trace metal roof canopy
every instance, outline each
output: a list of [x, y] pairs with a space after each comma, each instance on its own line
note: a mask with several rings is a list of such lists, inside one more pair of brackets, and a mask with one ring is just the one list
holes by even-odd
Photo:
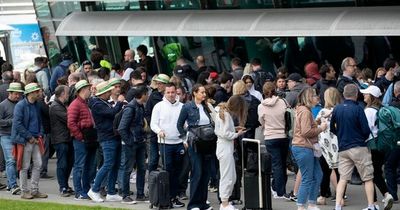
[[281, 36], [285, 37], [300, 36], [400, 36], [400, 7], [395, 5], [390, 7], [354, 7], [332, 8], [307, 8], [285, 9], [262, 9], [251, 10], [247, 9], [233, 10], [201, 10], [145, 11], [118, 11], [96, 12], [75, 12], [66, 17], [57, 28], [56, 35], [61, 36], [187, 36], [212, 37], [216, 36], [231, 37], [256, 37]]

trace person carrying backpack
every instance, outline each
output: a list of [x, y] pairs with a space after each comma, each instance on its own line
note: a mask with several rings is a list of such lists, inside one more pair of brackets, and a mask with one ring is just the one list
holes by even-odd
[[61, 62], [53, 69], [50, 81], [50, 91], [53, 92], [54, 92], [56, 87], [57, 87], [57, 81], [60, 77], [68, 75], [67, 74], [67, 70], [69, 66], [69, 65], [73, 63], [71, 55], [69, 53], [65, 53], [62, 58], [62, 62]]
[[252, 69], [251, 77], [254, 78], [254, 85], [256, 90], [260, 92], [262, 92], [262, 90], [263, 86], [266, 81], [274, 81], [274, 78], [272, 74], [261, 68], [261, 60], [258, 58], [254, 58], [251, 63]]
[[[380, 90], [377, 86], [371, 85], [366, 89], [360, 90], [364, 95], [364, 101], [367, 105], [364, 111], [367, 118], [369, 127], [371, 131], [371, 133], [368, 138], [368, 147], [370, 148], [371, 152], [372, 161], [374, 169], [374, 176], [373, 180], [375, 184], [381, 192], [384, 197], [383, 201], [384, 203], [384, 209], [387, 210], [391, 209], [393, 204], [393, 199], [392, 195], [388, 191], [387, 186], [383, 176], [382, 166], [384, 165], [385, 159], [385, 153], [377, 148], [373, 146], [373, 141], [371, 142], [372, 139], [377, 138], [379, 134], [377, 129], [379, 129], [377, 124], [378, 116], [378, 110], [382, 107], [381, 102], [382, 101], [378, 98], [382, 95]], [[374, 191], [374, 201], [376, 204], [377, 200], [376, 191]]]

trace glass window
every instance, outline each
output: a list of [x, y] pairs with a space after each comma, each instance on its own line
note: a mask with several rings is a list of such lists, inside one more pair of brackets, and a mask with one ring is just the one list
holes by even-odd
[[65, 17], [69, 14], [74, 11], [81, 11], [81, 9], [80, 2], [49, 2], [50, 10], [51, 8], [51, 13], [53, 18], [63, 18]]

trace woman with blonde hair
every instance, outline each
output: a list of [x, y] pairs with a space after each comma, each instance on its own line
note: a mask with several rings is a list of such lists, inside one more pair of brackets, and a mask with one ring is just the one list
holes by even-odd
[[337, 180], [339, 180], [338, 165], [339, 160], [338, 157], [338, 140], [336, 135], [330, 132], [330, 124], [332, 112], [335, 106], [341, 103], [342, 97], [340, 93], [336, 88], [330, 87], [324, 93], [325, 104], [323, 109], [321, 109], [316, 118], [316, 121], [320, 121], [325, 122], [328, 126], [326, 130], [320, 133], [318, 141], [322, 149], [322, 155], [320, 159], [320, 162], [323, 174], [322, 181], [320, 185], [320, 197], [318, 197], [317, 202], [320, 205], [326, 205], [326, 199], [332, 195], [330, 189], [330, 178], [333, 169], [336, 175]]
[[296, 109], [296, 113], [294, 133], [291, 150], [300, 170], [302, 178], [297, 197], [298, 198], [297, 202], [298, 210], [319, 210], [317, 206], [317, 198], [319, 191], [319, 186], [321, 181], [322, 173], [318, 157], [318, 135], [327, 128], [327, 124], [323, 121], [319, 127], [313, 118], [311, 108], [318, 104], [319, 98], [314, 89], [309, 87], [302, 90], [297, 98], [298, 102]]
[[[229, 197], [231, 196], [236, 180], [235, 160], [233, 155], [234, 151], [234, 145], [233, 140], [244, 134], [246, 132], [244, 127], [243, 127], [246, 121], [247, 111], [245, 100], [240, 96], [237, 95], [230, 98], [227, 103], [222, 103], [217, 107], [218, 111], [215, 122], [215, 133], [218, 137], [217, 144], [216, 155], [219, 162], [220, 169], [219, 194], [222, 202], [220, 206], [220, 210], [232, 210], [236, 209], [229, 203]], [[238, 119], [240, 127], [235, 128], [233, 118]]]

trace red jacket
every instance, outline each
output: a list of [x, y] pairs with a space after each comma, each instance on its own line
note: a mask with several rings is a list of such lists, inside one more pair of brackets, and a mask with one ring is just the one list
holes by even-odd
[[86, 128], [90, 128], [94, 126], [94, 123], [87, 102], [80, 97], [78, 96], [70, 105], [67, 110], [67, 124], [72, 136], [77, 139], [79, 140], [83, 140], [83, 138], [82, 129]]

